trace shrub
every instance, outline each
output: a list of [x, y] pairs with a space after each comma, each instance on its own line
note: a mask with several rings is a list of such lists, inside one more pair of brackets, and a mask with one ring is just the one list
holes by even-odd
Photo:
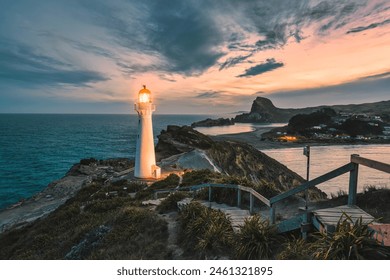
[[188, 194], [184, 192], [175, 192], [171, 194], [161, 202], [161, 204], [157, 206], [156, 210], [157, 210], [161, 213], [166, 213], [172, 211], [178, 211], [177, 202], [185, 198]]
[[156, 182], [149, 187], [155, 190], [158, 189], [169, 189], [177, 187], [179, 185], [180, 177], [176, 174], [172, 173], [164, 179]]
[[181, 230], [180, 235], [182, 243], [187, 250], [194, 250], [200, 254], [202, 258], [208, 258], [216, 255], [227, 254], [230, 252], [233, 245], [233, 236], [234, 234], [230, 219], [223, 213], [219, 211], [207, 208], [198, 203], [194, 202], [184, 207], [180, 213], [179, 218], [181, 226]]
[[374, 239], [372, 237], [373, 232], [369, 229], [367, 225], [362, 223], [362, 218], [357, 219], [354, 223], [351, 217], [344, 213], [341, 217], [337, 224], [335, 232], [331, 234], [320, 233], [316, 236], [317, 240], [313, 246], [315, 250], [313, 255], [315, 259], [336, 260], [354, 260], [370, 258], [377, 258], [390, 257], [390, 253], [389, 250], [382, 246]]
[[287, 242], [286, 242], [282, 245], [283, 251], [282, 251], [277, 255], [277, 259], [284, 260], [309, 260], [311, 255], [310, 250], [310, 246], [304, 239], [300, 238], [296, 238], [294, 237], [293, 239]]
[[189, 186], [212, 182], [216, 180], [217, 178], [221, 178], [222, 175], [218, 173], [213, 172], [207, 169], [203, 169], [201, 170], [196, 170], [188, 172], [187, 172], [183, 175], [182, 186]]
[[136, 200], [140, 200], [151, 199], [153, 196], [153, 190], [149, 188], [146, 188], [141, 190], [136, 193], [135, 198]]
[[236, 258], [241, 259], [269, 259], [271, 256], [274, 248], [277, 241], [277, 234], [276, 227], [270, 224], [268, 220], [263, 220], [259, 215], [255, 215], [251, 217], [246, 219], [244, 225], [240, 226], [240, 230], [237, 234], [236, 239], [235, 252]]
[[111, 221], [110, 226], [112, 229], [106, 234], [98, 245], [93, 250], [91, 254], [88, 258], [93, 259], [166, 259], [170, 253], [167, 247], [167, 239], [168, 235], [166, 222], [162, 219], [154, 212], [149, 210], [136, 207], [127, 207], [116, 213], [116, 215]]
[[276, 188], [275, 183], [268, 182], [265, 180], [261, 180], [260, 184], [259, 185], [254, 187], [254, 190], [261, 194], [262, 195], [268, 198], [270, 198], [279, 194], [280, 194], [280, 191]]

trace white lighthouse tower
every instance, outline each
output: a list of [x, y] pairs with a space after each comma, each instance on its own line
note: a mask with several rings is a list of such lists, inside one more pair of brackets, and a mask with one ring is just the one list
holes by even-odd
[[137, 111], [139, 119], [138, 126], [138, 131], [136, 149], [134, 176], [138, 178], [144, 179], [155, 178], [155, 179], [159, 178], [161, 174], [161, 170], [156, 164], [154, 145], [153, 131], [152, 124], [152, 114], [155, 110], [155, 106], [152, 102], [151, 93], [144, 85], [143, 89], [139, 90], [138, 99], [135, 105], [135, 110]]

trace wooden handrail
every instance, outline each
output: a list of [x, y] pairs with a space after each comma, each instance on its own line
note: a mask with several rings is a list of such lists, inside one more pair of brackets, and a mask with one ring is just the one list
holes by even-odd
[[223, 188], [238, 189], [247, 192], [251, 194], [262, 202], [269, 207], [271, 207], [271, 203], [270, 202], [267, 198], [260, 194], [256, 191], [251, 188], [239, 185], [229, 184], [220, 184], [210, 183], [207, 183], [203, 184], [186, 187], [183, 187], [170, 189], [156, 190], [154, 192], [155, 194], [160, 193], [165, 193], [173, 191], [189, 190], [192, 191], [203, 188], [215, 188], [213, 187], [219, 188]]
[[353, 163], [349, 163], [329, 172], [314, 179], [302, 184], [299, 186], [295, 188], [289, 190], [283, 193], [270, 198], [270, 201], [271, 205], [279, 201], [286, 199], [286, 198], [298, 193], [315, 186], [331, 179], [337, 177], [354, 169], [354, 167]]
[[390, 164], [385, 163], [373, 160], [358, 156], [359, 155], [351, 155], [351, 162], [358, 164], [360, 164], [374, 169], [382, 171], [388, 173], [390, 173]]

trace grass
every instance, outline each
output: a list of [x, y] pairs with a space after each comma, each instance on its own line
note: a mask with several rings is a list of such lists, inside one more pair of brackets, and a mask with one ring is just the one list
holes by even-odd
[[114, 197], [106, 196], [106, 191], [111, 188], [119, 188], [123, 190], [122, 185], [107, 186], [94, 182], [79, 191], [75, 196], [45, 218], [40, 219], [21, 229], [6, 232], [0, 236], [0, 259], [62, 259], [66, 258], [77, 259], [138, 259], [169, 258], [170, 252], [166, 246], [168, 234], [166, 222], [160, 218], [156, 212], [136, 206], [140, 204], [125, 193]]
[[186, 172], [183, 176], [182, 182], [181, 186], [190, 186], [197, 185], [205, 183], [215, 182], [215, 180], [222, 178], [223, 175], [219, 173], [213, 172], [207, 169], [203, 169], [201, 170], [196, 170], [188, 172]]
[[180, 229], [180, 238], [182, 246], [186, 249], [187, 253], [193, 254], [196, 253], [198, 258], [205, 259], [213, 258], [214, 256], [218, 256], [229, 254], [233, 245], [233, 229], [230, 221], [225, 214], [219, 211], [204, 207], [200, 204], [195, 202], [187, 205], [182, 209], [179, 215]]
[[184, 192], [175, 192], [171, 194], [162, 201], [161, 204], [157, 206], [156, 210], [161, 214], [162, 213], [167, 213], [173, 211], [178, 211], [177, 202], [180, 201], [185, 198], [188, 197], [188, 193]]
[[314, 259], [331, 260], [353, 260], [390, 258], [390, 251], [379, 244], [379, 242], [372, 238], [373, 233], [366, 224], [363, 224], [361, 217], [354, 222], [351, 217], [346, 214], [343, 214], [339, 221], [333, 234], [327, 234], [321, 233], [317, 234], [317, 241], [312, 246], [314, 250], [313, 255]]
[[235, 257], [239, 259], [270, 259], [272, 256], [278, 240], [278, 237], [276, 227], [270, 224], [268, 220], [262, 219], [259, 215], [255, 215], [251, 217], [246, 219], [244, 225], [241, 226], [239, 231], [235, 237], [236, 242], [235, 247]]
[[301, 238], [292, 237], [292, 239], [287, 241], [281, 245], [283, 249], [278, 255], [277, 253], [276, 259], [283, 260], [308, 260], [312, 257], [310, 257], [311, 253], [310, 246], [311, 246], [308, 242]]
[[150, 186], [150, 188], [154, 190], [163, 189], [171, 189], [177, 187], [179, 184], [180, 179], [179, 176], [173, 173], [169, 175], [165, 178], [165, 179], [157, 181]]

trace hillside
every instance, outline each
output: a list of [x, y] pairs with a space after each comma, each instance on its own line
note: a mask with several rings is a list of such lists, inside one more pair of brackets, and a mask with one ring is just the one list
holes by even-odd
[[250, 112], [237, 115], [234, 119], [235, 122], [253, 122], [268, 123], [287, 122], [294, 116], [300, 114], [309, 114], [324, 108], [331, 108], [338, 113], [341, 112], [359, 114], [380, 115], [385, 120], [389, 120], [390, 114], [390, 100], [372, 103], [342, 105], [322, 106], [302, 108], [295, 109], [291, 108], [279, 108], [275, 106], [270, 99], [263, 97], [257, 97], [253, 102]]
[[[248, 180], [265, 185], [271, 185], [276, 192], [283, 192], [303, 182], [303, 178], [280, 163], [258, 150], [247, 144], [228, 141], [215, 141], [207, 136], [200, 133], [188, 126], [168, 126], [167, 130], [163, 130], [158, 137], [159, 141], [156, 147], [156, 155], [158, 160], [165, 159], [171, 157], [175, 157], [175, 164], [180, 164], [180, 158], [184, 158], [190, 155], [193, 162], [203, 160], [197, 155], [202, 154], [214, 169], [229, 176], [244, 177]], [[325, 195], [317, 192], [316, 196], [322, 197]]]

